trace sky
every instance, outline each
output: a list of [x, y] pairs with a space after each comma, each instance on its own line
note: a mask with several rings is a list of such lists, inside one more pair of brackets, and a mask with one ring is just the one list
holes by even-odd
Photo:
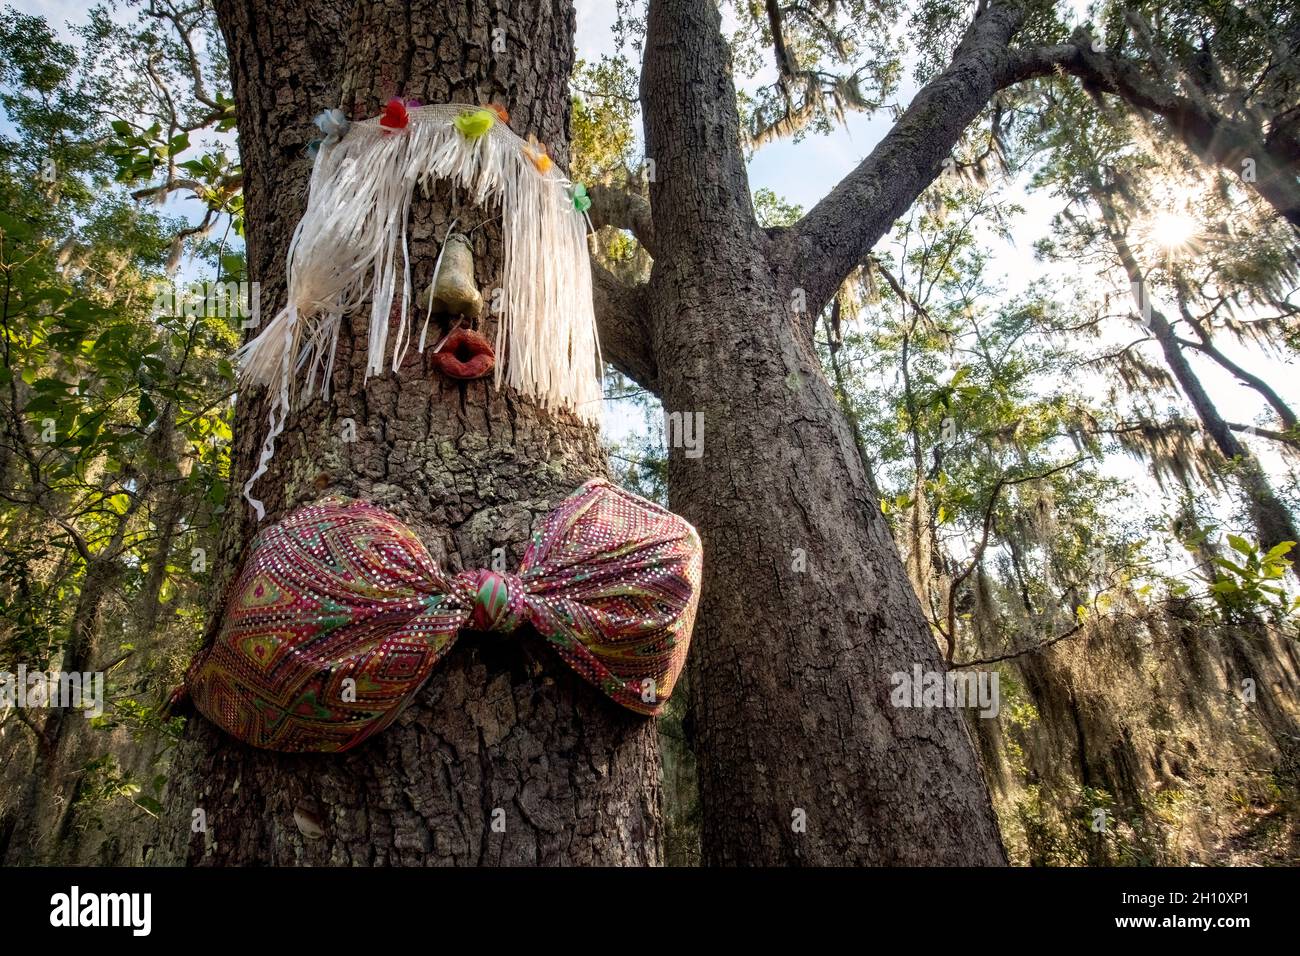
[[[889, 128], [890, 119], [883, 110], [877, 116], [850, 113], [844, 126], [827, 135], [810, 135], [797, 144], [785, 140], [763, 147], [749, 164], [751, 192], [767, 187], [785, 200], [808, 209], [861, 161]], [[1056, 199], [1042, 192], [1025, 192], [1018, 183], [1008, 186], [1008, 197], [1026, 208], [1015, 224], [1015, 242], [1009, 244], [990, 236], [988, 240], [993, 274], [1002, 276], [1002, 287], [1013, 293], [1055, 268], [1032, 258], [1032, 243], [1048, 233], [1051, 216], [1059, 209]], [[1192, 361], [1196, 371], [1229, 420], [1245, 422], [1270, 421], [1265, 404], [1218, 366], [1193, 354]], [[578, 57], [591, 61], [619, 52], [611, 28], [617, 16], [615, 0], [576, 0], [577, 16], [576, 48]], [[1285, 365], [1225, 341], [1221, 347], [1239, 364], [1266, 377], [1290, 403], [1300, 404], [1300, 377], [1294, 364]], [[40, 14], [56, 24], [84, 23], [87, 5], [71, 0], [9, 0], [21, 11]], [[616, 440], [646, 426], [627, 401], [608, 403], [603, 422], [607, 437]], [[1266, 439], [1251, 439], [1254, 448], [1276, 475], [1280, 461]], [[909, 68], [896, 100], [903, 105], [914, 91]], [[1133, 481], [1143, 480], [1139, 466], [1133, 464]], [[1129, 470], [1121, 460], [1115, 460], [1113, 468]], [[187, 211], [185, 206], [171, 206], [171, 212]], [[1076, 10], [1083, 10], [1083, 1], [1074, 0]], [[0, 115], [0, 129], [9, 126]]]

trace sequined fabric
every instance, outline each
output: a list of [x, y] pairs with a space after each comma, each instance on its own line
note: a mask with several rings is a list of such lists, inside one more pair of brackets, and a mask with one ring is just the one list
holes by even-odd
[[550, 513], [529, 544], [517, 573], [477, 569], [449, 575], [434, 562], [416, 535], [392, 514], [367, 502], [335, 498], [305, 507], [260, 533], [236, 582], [217, 639], [197, 656], [186, 675], [189, 692], [198, 710], [225, 731], [254, 746], [280, 751], [340, 751], [353, 747], [388, 725], [420, 688], [463, 628], [521, 635], [531, 626], [581, 675], [620, 705], [642, 714], [656, 715], [668, 700], [683, 667], [698, 600], [702, 557], [698, 534], [685, 520], [604, 480], [594, 478]]

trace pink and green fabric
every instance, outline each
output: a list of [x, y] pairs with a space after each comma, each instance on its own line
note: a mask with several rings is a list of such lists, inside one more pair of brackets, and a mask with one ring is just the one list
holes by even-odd
[[594, 478], [550, 513], [529, 544], [517, 573], [474, 570], [449, 575], [436, 564], [413, 532], [388, 511], [361, 501], [333, 498], [302, 508], [259, 534], [233, 589], [218, 637], [192, 662], [186, 681], [197, 709], [225, 731], [254, 746], [280, 751], [341, 751], [355, 746], [389, 724], [413, 697], [463, 629], [509, 633], [528, 623], [582, 676], [622, 706], [649, 716], [661, 712], [683, 668], [698, 600], [702, 557], [698, 534], [685, 520], [604, 480]]

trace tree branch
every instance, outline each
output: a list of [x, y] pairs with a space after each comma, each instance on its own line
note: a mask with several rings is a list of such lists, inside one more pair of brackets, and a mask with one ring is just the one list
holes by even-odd
[[957, 669], [998, 663], [1034, 653], [1038, 653], [1080, 632], [1084, 626], [1082, 622], [1061, 634], [1026, 648], [993, 656], [960, 662], [950, 662], [949, 669]]
[[185, 20], [184, 13], [196, 13], [203, 8], [198, 5], [185, 11], [178, 10], [173, 4], [168, 2], [161, 6], [151, 0], [144, 13], [153, 18], [170, 22], [173, 26], [178, 37], [186, 49], [185, 66], [191, 75], [193, 95], [197, 101], [214, 109], [220, 109], [218, 103], [208, 93], [201, 69], [201, 61], [193, 42], [191, 34], [199, 25], [198, 19], [192, 22]]
[[1279, 417], [1285, 430], [1294, 430], [1299, 423], [1295, 413], [1276, 391], [1263, 379], [1238, 365], [1216, 347], [1204, 322], [1192, 313], [1188, 300], [1186, 288], [1180, 283], [1177, 290], [1177, 300], [1180, 314], [1198, 336], [1199, 343], [1178, 338], [1174, 339], [1179, 345], [1197, 350], [1211, 359], [1233, 375], [1243, 384], [1255, 390], [1272, 407]]
[[656, 396], [660, 394], [659, 374], [654, 350], [644, 284], [628, 285], [593, 258], [591, 262], [594, 304], [602, 358], [639, 385]]
[[1135, 108], [1164, 117], [1177, 137], [1197, 156], [1240, 175], [1244, 158], [1255, 161], [1255, 190], [1285, 218], [1300, 230], [1300, 187], [1294, 172], [1300, 161], [1300, 142], [1279, 127], [1266, 136], [1220, 114], [1207, 104], [1178, 94], [1144, 74], [1138, 61], [1093, 48], [1092, 39], [1080, 28], [1067, 44], [1010, 50], [1009, 43], [1024, 18], [1014, 0], [991, 0], [970, 24], [947, 69], [920, 90], [901, 118], [864, 161], [787, 233], [781, 252], [794, 262], [794, 283], [804, 289], [811, 314], [817, 314], [841, 282], [939, 172], [940, 165], [969, 124], [999, 90], [1023, 80], [1063, 72], [1077, 77], [1093, 92], [1113, 94]]
[[[772, 38], [777, 69], [782, 80], [789, 81], [798, 70], [797, 61], [785, 42], [782, 17], [777, 0], [766, 0], [765, 4], [769, 27]], [[788, 99], [790, 93], [786, 87], [786, 94]]]
[[1276, 126], [1268, 135], [1221, 114], [1209, 104], [1181, 94], [1146, 74], [1140, 61], [1094, 48], [1093, 40], [1083, 28], [1077, 29], [1067, 44], [1009, 51], [1006, 84], [1062, 72], [1074, 76], [1094, 95], [1112, 94], [1138, 110], [1159, 115], [1167, 121], [1173, 134], [1202, 161], [1220, 166], [1240, 177], [1243, 159], [1253, 160], [1255, 169], [1254, 189], [1294, 226], [1300, 230], [1300, 185], [1296, 181], [1296, 169], [1300, 164], [1300, 142], [1282, 126]]
[[1234, 431], [1266, 438], [1287, 445], [1296, 450], [1300, 450], [1300, 440], [1285, 432], [1241, 423], [1228, 422], [1227, 427]]
[[218, 183], [210, 185], [194, 179], [179, 177], [171, 178], [158, 185], [146, 187], [131, 192], [131, 198], [139, 201], [150, 200], [160, 201], [173, 191], [189, 190], [199, 199], [206, 202], [212, 197], [228, 199], [242, 188], [243, 180], [242, 174], [223, 177]]
[[52, 750], [52, 743], [44, 728], [38, 727], [30, 717], [25, 713], [23, 708], [15, 707], [13, 712], [14, 716], [35, 735], [39, 750], [44, 754], [49, 754]]
[[654, 228], [650, 204], [644, 197], [627, 189], [596, 184], [589, 187], [587, 192], [592, 203], [588, 213], [595, 228], [609, 226], [630, 231], [637, 240], [653, 258], [655, 254], [655, 243]]
[[1089, 457], [1085, 455], [1045, 472], [1009, 479], [1004, 476], [996, 482], [990, 494], [984, 516], [980, 541], [973, 552], [969, 563], [949, 584], [947, 599], [947, 631], [944, 635], [947, 643], [946, 661], [951, 667], [956, 648], [955, 614], [957, 590], [979, 564], [987, 547], [992, 529], [993, 516], [1000, 493], [1004, 488], [1046, 478], [1075, 466]]
[[792, 260], [794, 283], [805, 291], [809, 314], [817, 314], [837, 288], [905, 210], [938, 175], [942, 162], [964, 131], [998, 90], [1007, 85], [1008, 43], [1023, 21], [1023, 11], [1010, 0], [991, 0], [970, 24], [948, 67], [918, 92], [901, 118], [859, 166], [847, 176], [778, 242], [780, 254]]

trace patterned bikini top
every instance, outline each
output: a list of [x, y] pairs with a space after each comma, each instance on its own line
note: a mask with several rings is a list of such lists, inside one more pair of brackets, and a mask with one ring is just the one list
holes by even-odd
[[333, 498], [302, 508], [259, 534], [231, 593], [217, 639], [197, 655], [187, 674], [187, 688], [198, 710], [226, 732], [254, 746], [280, 751], [338, 751], [350, 749], [388, 725], [415, 695], [461, 629], [507, 633], [528, 622], [581, 675], [622, 706], [649, 716], [661, 712], [683, 668], [698, 600], [702, 560], [699, 536], [687, 521], [604, 480], [594, 478], [551, 512], [530, 542], [517, 572], [473, 570], [450, 575], [435, 563], [413, 532], [388, 511], [361, 501]]

